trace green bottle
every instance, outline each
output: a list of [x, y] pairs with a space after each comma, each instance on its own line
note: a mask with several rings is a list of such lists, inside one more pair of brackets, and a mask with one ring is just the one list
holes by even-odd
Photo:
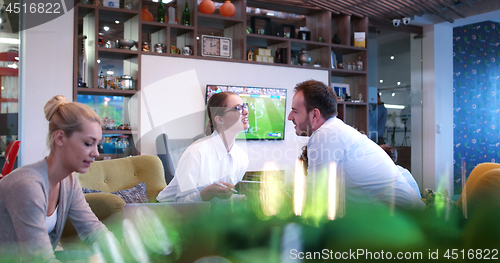
[[190, 25], [190, 12], [188, 7], [188, 3], [186, 1], [185, 5], [185, 9], [183, 11], [183, 25], [188, 26]]
[[158, 11], [157, 12], [158, 16], [157, 21], [163, 23], [165, 23], [165, 10], [162, 0], [160, 0], [159, 3]]

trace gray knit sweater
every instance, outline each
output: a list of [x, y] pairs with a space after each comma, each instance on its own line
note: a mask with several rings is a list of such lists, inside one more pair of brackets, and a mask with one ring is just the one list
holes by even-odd
[[57, 222], [53, 231], [48, 234], [45, 224], [47, 209], [49, 188], [47, 163], [45, 159], [36, 163], [18, 168], [0, 181], [0, 252], [19, 255], [25, 258], [21, 261], [58, 262], [55, 258], [53, 251], [60, 239], [67, 217], [71, 220], [81, 239], [90, 245], [99, 239], [107, 232], [107, 228], [96, 218], [86, 201], [79, 182], [74, 173], [61, 181], [57, 215]]

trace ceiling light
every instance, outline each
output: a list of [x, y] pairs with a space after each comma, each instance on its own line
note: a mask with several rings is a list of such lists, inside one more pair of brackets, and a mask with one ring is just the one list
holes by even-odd
[[381, 96], [382, 94], [382, 92], [379, 92], [378, 95]]
[[121, 22], [119, 20], [115, 20], [115, 24], [119, 24]]
[[110, 70], [106, 72], [108, 75], [113, 75], [114, 73], [115, 72]]
[[14, 57], [16, 58], [14, 59], [19, 61], [19, 57]]
[[97, 63], [101, 63], [101, 60], [97, 60]]
[[19, 44], [19, 39], [13, 38], [0, 37], [0, 43], [11, 44]]
[[390, 56], [390, 59], [393, 60], [394, 60], [395, 57], [394, 56]]
[[104, 26], [103, 28], [105, 31], [109, 31], [110, 28], [108, 26]]
[[199, 40], [201, 38], [197, 37], [196, 36], [196, 40]]
[[102, 36], [105, 34], [100, 32], [99, 35]]
[[404, 105], [400, 105], [388, 104], [384, 103], [385, 108], [392, 109], [404, 109], [405, 107]]
[[7, 65], [8, 68], [17, 69], [18, 67], [16, 63], [11, 63]]
[[398, 81], [397, 84], [398, 86], [401, 85], [401, 82]]
[[381, 80], [378, 82], [383, 83], [384, 82], [383, 79], [379, 79]]
[[275, 14], [270, 12], [267, 12], [266, 15], [271, 16], [275, 16]]
[[1, 90], [4, 90], [4, 87], [2, 85]]
[[394, 97], [396, 95], [395, 92], [392, 92], [391, 96], [392, 95]]

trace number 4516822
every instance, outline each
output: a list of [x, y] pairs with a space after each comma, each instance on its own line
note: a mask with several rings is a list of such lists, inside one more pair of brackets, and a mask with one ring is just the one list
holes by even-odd
[[25, 3], [21, 5], [20, 3], [9, 3], [6, 7], [5, 11], [9, 13], [20, 13], [45, 14], [61, 13], [61, 4], [59, 3], [28, 3], [30, 4]]
[[485, 260], [490, 259], [494, 259], [498, 260], [498, 249], [467, 249], [469, 250], [464, 249], [458, 250], [460, 249], [447, 249], [444, 255], [445, 258], [450, 259], [475, 259], [479, 260], [483, 259]]

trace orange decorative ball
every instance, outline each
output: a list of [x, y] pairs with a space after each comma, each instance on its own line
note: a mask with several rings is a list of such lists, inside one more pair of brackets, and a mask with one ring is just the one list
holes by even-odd
[[145, 21], [153, 21], [153, 17], [152, 13], [148, 11], [148, 7], [146, 6], [144, 6], [142, 12], [142, 20]]
[[215, 9], [215, 5], [213, 1], [209, 0], [203, 0], [199, 5], [199, 11], [202, 13], [206, 14], [210, 14], [214, 13]]
[[234, 16], [234, 15], [236, 11], [234, 4], [233, 4], [228, 0], [226, 0], [224, 4], [220, 6], [220, 14], [223, 16], [230, 17]]

